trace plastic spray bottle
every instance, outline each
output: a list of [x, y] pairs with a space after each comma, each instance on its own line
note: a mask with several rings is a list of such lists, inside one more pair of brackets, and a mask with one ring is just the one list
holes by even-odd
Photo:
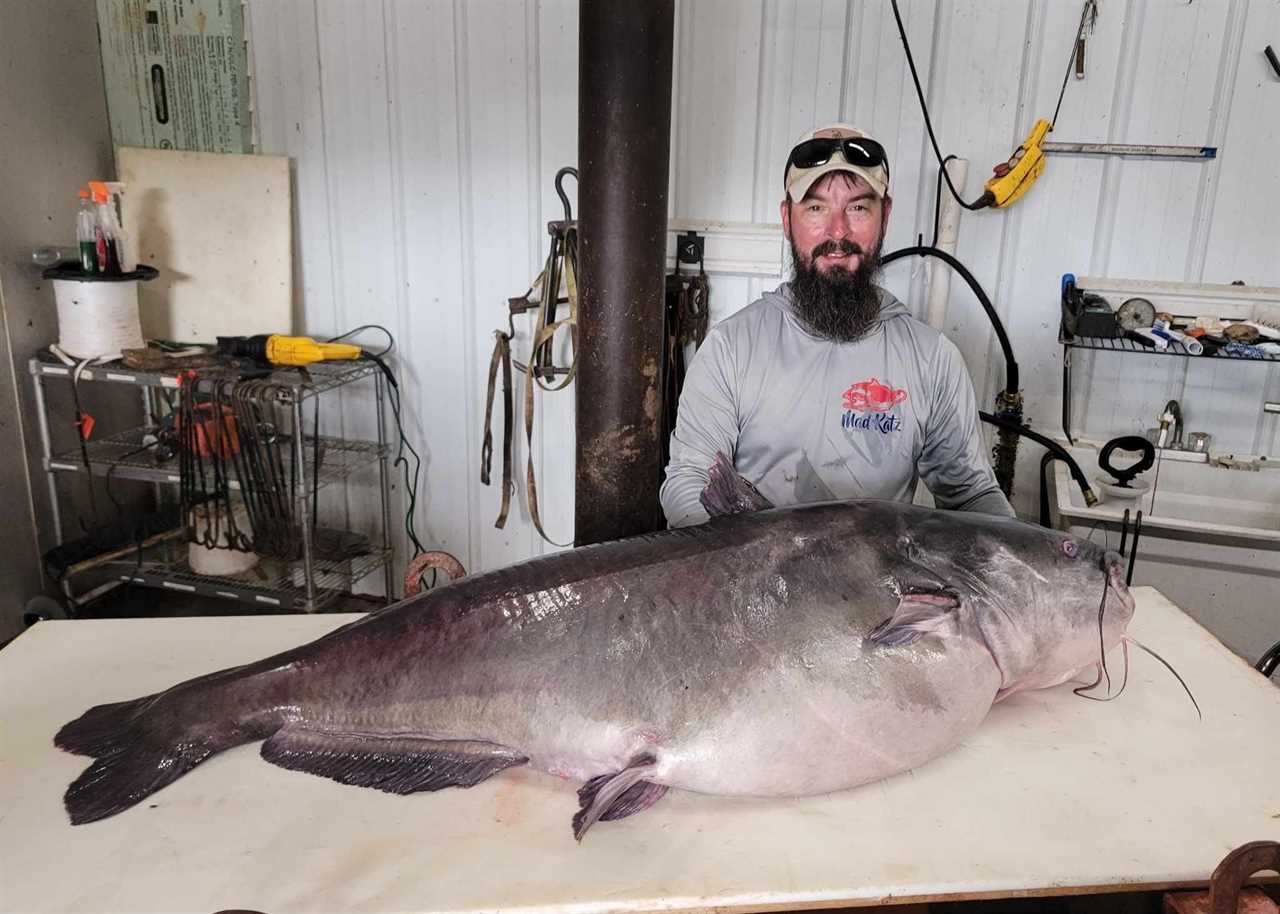
[[91, 181], [89, 185], [92, 194], [95, 222], [95, 248], [98, 274], [115, 274], [119, 271], [118, 257], [115, 248], [115, 241], [111, 234], [111, 226], [114, 221], [114, 214], [110, 211], [109, 196], [103, 182]]
[[114, 197], [123, 191], [123, 185], [116, 182], [90, 181], [89, 186], [92, 192], [95, 209], [98, 238], [97, 248], [100, 272], [110, 275], [118, 275], [125, 271], [121, 259], [121, 252], [123, 233], [117, 215]]
[[111, 196], [112, 212], [115, 219], [114, 228], [117, 240], [117, 250], [120, 267], [123, 273], [133, 273], [137, 268], [137, 254], [131, 238], [123, 226], [123, 197], [126, 186], [124, 182], [106, 182], [107, 190]]
[[95, 213], [90, 198], [90, 191], [82, 187], [79, 191], [79, 206], [76, 223], [76, 230], [81, 270], [87, 274], [97, 273], [97, 260], [95, 230]]

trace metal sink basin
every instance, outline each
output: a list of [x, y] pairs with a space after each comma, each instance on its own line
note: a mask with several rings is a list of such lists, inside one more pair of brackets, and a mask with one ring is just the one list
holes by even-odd
[[1086, 506], [1080, 491], [1063, 463], [1055, 462], [1054, 483], [1059, 516], [1074, 524], [1089, 526], [1099, 522], [1119, 522], [1126, 508], [1143, 511], [1143, 533], [1165, 532], [1183, 539], [1226, 544], [1266, 544], [1280, 549], [1280, 473], [1273, 470], [1250, 471], [1224, 468], [1210, 463], [1168, 459], [1167, 451], [1158, 464], [1138, 477], [1152, 487], [1136, 499], [1121, 499], [1102, 491], [1096, 480], [1110, 480], [1110, 476], [1099, 470], [1096, 459], [1101, 444], [1082, 440], [1067, 448], [1089, 478], [1101, 502], [1092, 508]]
[[[1074, 534], [1118, 549], [1120, 524], [1125, 508], [1143, 511], [1142, 532], [1132, 583], [1157, 587], [1251, 665], [1280, 637], [1280, 522], [1280, 470], [1226, 469], [1212, 464], [1161, 460], [1157, 479], [1154, 467], [1138, 478], [1156, 487], [1136, 500], [1120, 500], [1107, 495], [1095, 481], [1100, 474], [1095, 460], [1102, 443], [1081, 440], [1069, 450], [1089, 477], [1102, 502], [1089, 509], [1064, 464], [1056, 461], [1053, 484], [1058, 510], [1057, 526]], [[1240, 463], [1275, 467], [1279, 460], [1258, 461], [1242, 457]]]

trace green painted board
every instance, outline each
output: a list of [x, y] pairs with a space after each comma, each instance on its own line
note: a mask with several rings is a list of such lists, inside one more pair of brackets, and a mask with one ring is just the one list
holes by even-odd
[[97, 0], [98, 26], [113, 144], [122, 146], [232, 153], [252, 152], [244, 10], [241, 0]]

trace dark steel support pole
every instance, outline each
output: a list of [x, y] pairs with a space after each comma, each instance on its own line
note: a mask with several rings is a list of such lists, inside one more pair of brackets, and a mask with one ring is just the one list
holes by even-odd
[[661, 388], [674, 13], [674, 0], [582, 0], [580, 7], [579, 128], [579, 281], [575, 545], [584, 545], [656, 530], [662, 515], [657, 495], [661, 480]]

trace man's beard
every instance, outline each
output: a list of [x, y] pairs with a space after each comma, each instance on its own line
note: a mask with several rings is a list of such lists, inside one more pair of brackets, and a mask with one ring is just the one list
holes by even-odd
[[[860, 339], [877, 320], [880, 308], [879, 292], [874, 282], [879, 273], [880, 242], [868, 256], [859, 245], [848, 241], [828, 240], [814, 247], [807, 264], [801, 259], [793, 241], [791, 242], [793, 269], [791, 285], [796, 313], [811, 332], [823, 338], [838, 342], [848, 342]], [[853, 271], [835, 266], [823, 274], [816, 265], [819, 256], [837, 253], [860, 256], [859, 266]]]

